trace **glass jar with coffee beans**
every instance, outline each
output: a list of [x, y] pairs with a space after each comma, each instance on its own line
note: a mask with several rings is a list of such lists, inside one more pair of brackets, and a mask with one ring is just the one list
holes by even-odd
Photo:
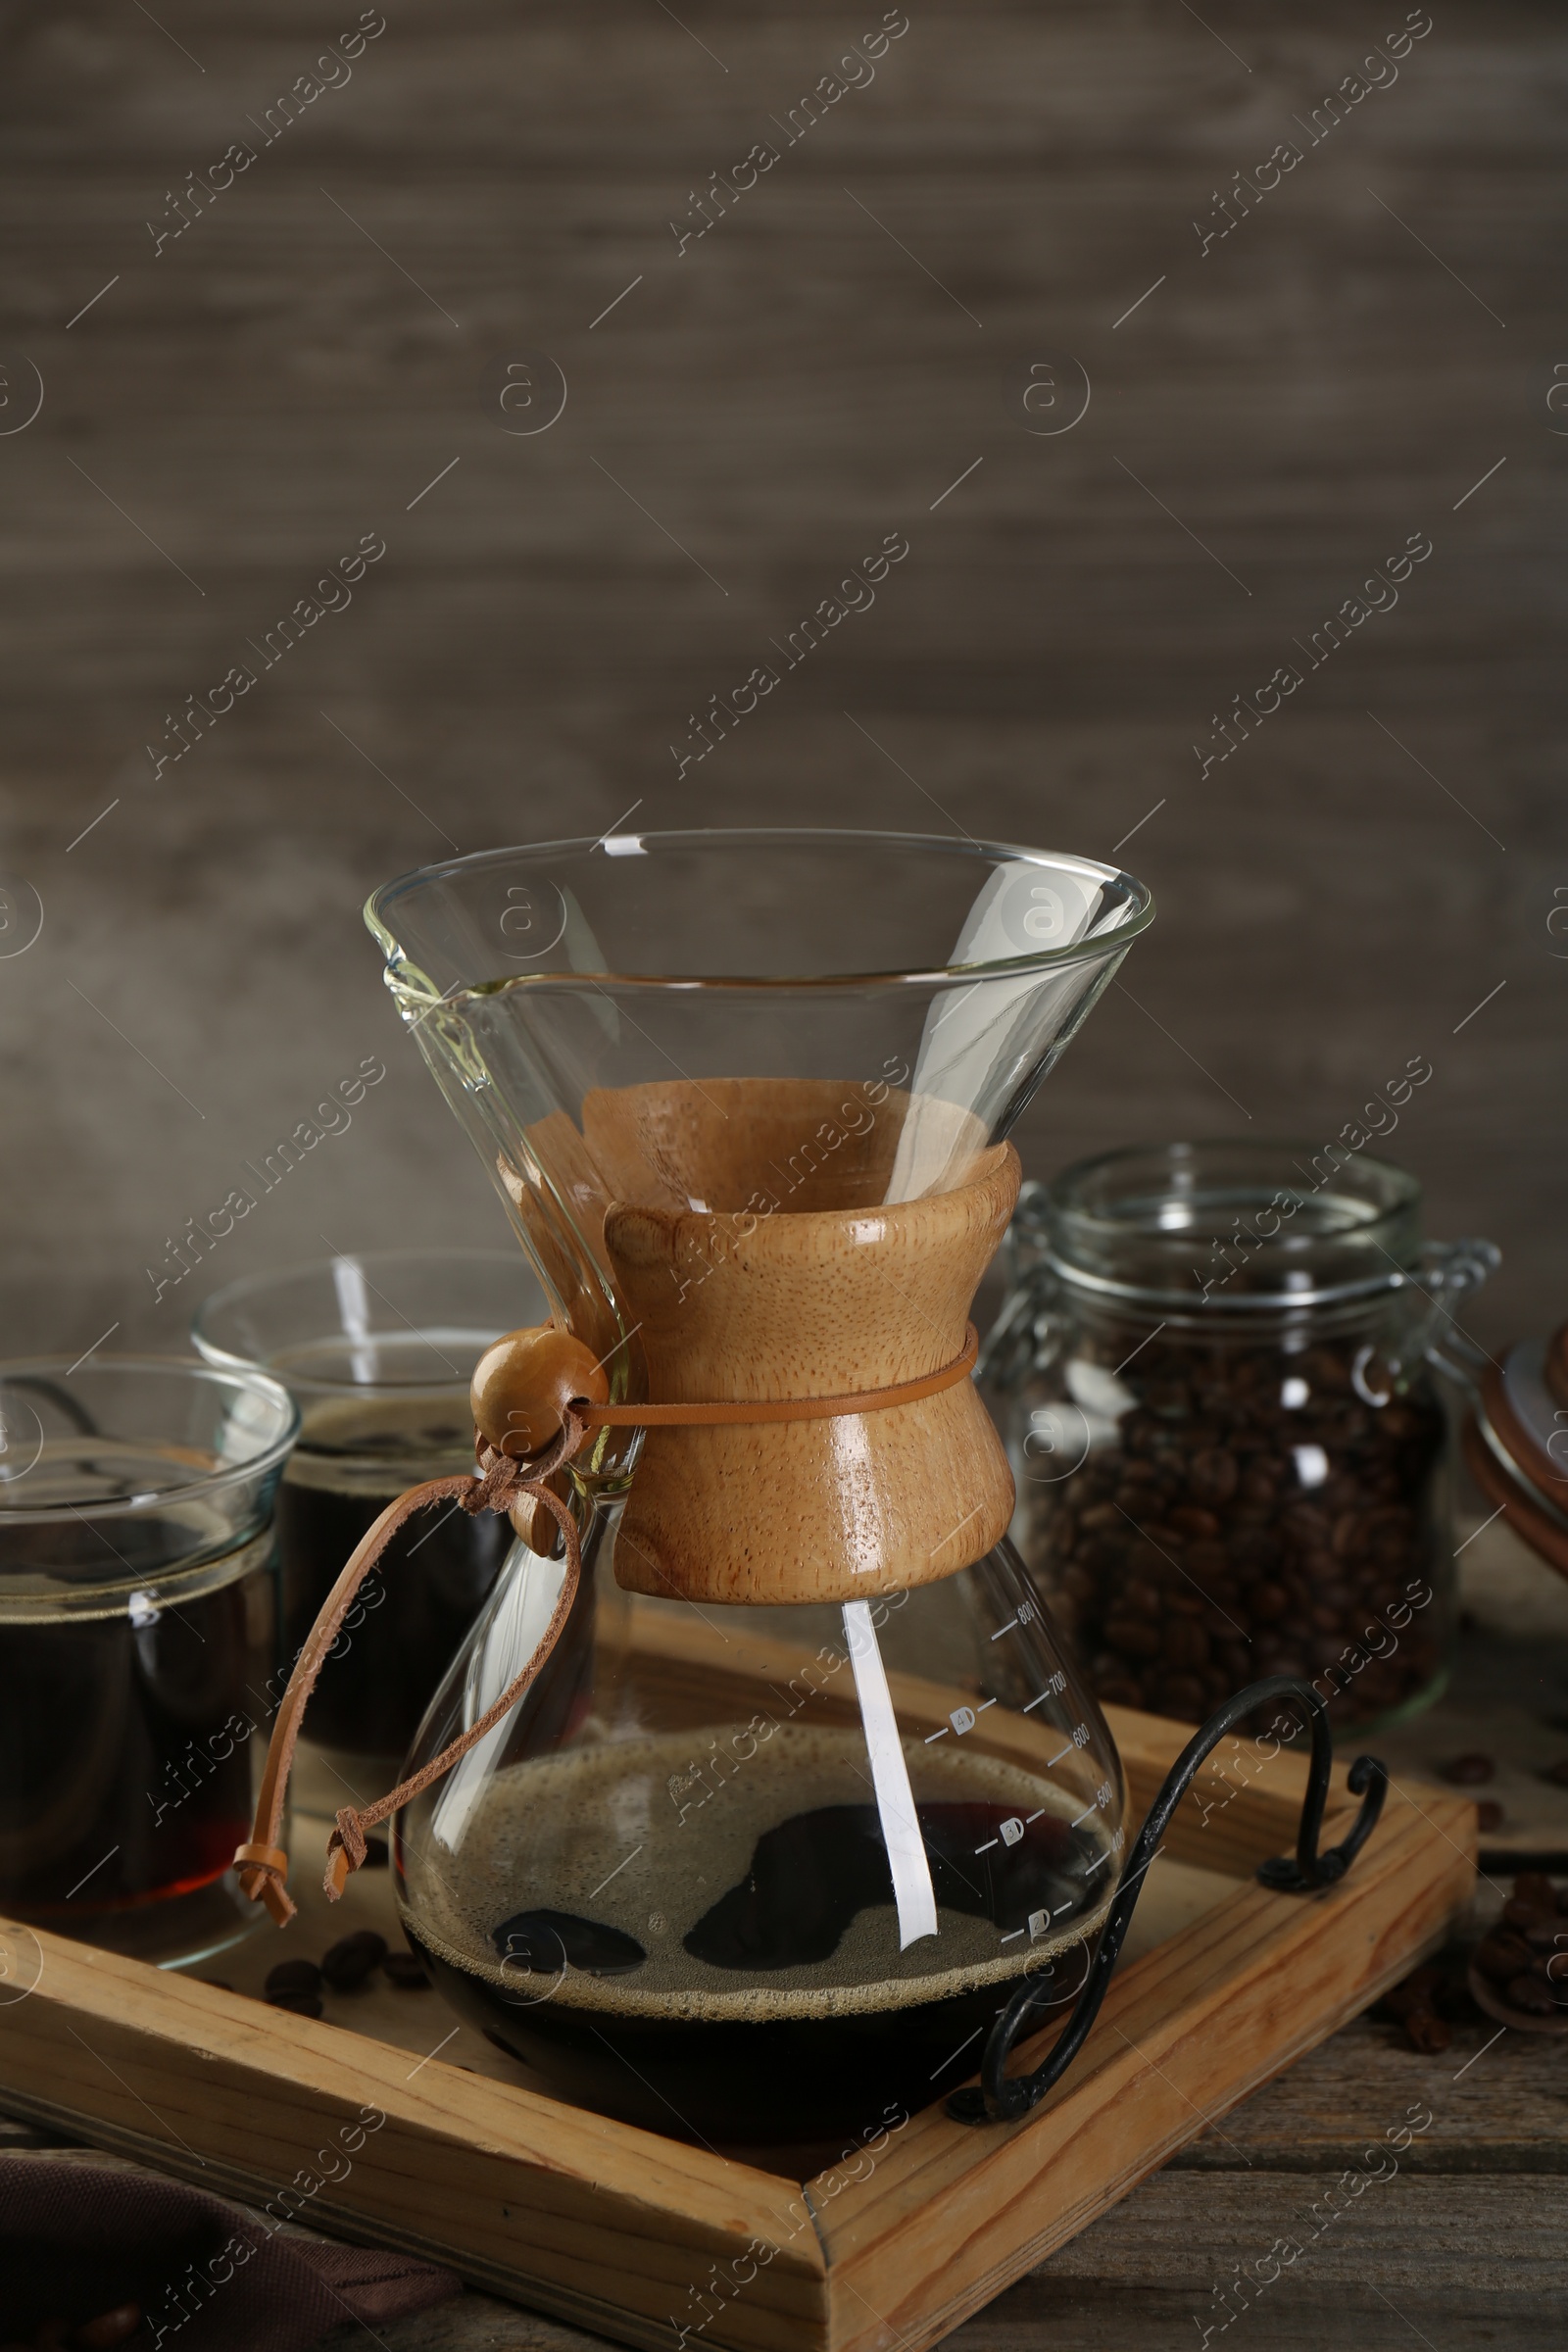
[[1006, 1246], [1011, 1288], [982, 1354], [979, 1377], [1007, 1444], [1019, 1491], [1013, 1537], [1063, 1620], [1100, 1698], [1197, 1721], [1250, 1679], [1290, 1672], [1314, 1683], [1339, 1730], [1406, 1715], [1443, 1689], [1452, 1626], [1454, 1581], [1445, 1407], [1426, 1360], [1459, 1298], [1498, 1262], [1491, 1243], [1422, 1244], [1419, 1184], [1405, 1172], [1344, 1148], [1223, 1142], [1139, 1147], [1076, 1164], [1049, 1185], [1026, 1184]]

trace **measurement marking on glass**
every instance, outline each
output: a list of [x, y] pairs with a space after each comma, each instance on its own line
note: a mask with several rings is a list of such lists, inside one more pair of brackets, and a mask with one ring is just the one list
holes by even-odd
[[941, 1738], [947, 1736], [950, 1727], [945, 1725], [938, 1731], [927, 1737], [924, 1744], [930, 1744]]
[[1050, 1914], [1052, 1918], [1059, 1917], [1073, 1906], [1071, 1898]]
[[980, 1706], [976, 1711], [977, 1714], [998, 1703], [995, 1697], [983, 1701]]
[[1002, 1936], [1000, 1940], [1004, 1944], [1026, 1933], [1026, 1929], [1019, 1929]]
[[998, 1838], [994, 1838], [978, 1848], [974, 1849], [977, 1856], [993, 1848], [1000, 1842]]
[[592, 1891], [588, 1899], [591, 1900], [645, 1848], [640, 1842]]
[[1043, 1815], [1047, 1808], [1042, 1807], [1027, 1817], [1027, 1824], [1031, 1825]]
[[1075, 1743], [1069, 1740], [1068, 1744], [1055, 1756], [1049, 1760], [1048, 1769], [1072, 1752]]
[[1100, 1855], [1094, 1863], [1089, 1866], [1085, 1873], [1086, 1879], [1094, 1874], [1109, 1856], [1109, 1849], [1107, 1848]]
[[1016, 1616], [1013, 1620], [994, 1634], [990, 1639], [993, 1643], [1017, 1627], [1019, 1620]]
[[1074, 1830], [1095, 1813], [1097, 1807], [1093, 1804], [1088, 1808], [1069, 1826]]

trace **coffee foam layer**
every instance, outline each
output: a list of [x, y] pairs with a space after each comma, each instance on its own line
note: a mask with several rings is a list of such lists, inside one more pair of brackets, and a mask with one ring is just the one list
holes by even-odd
[[[858, 1730], [784, 1725], [721, 1785], [693, 1773], [711, 1740], [728, 1746], [740, 1727], [705, 1729], [591, 1745], [505, 1768], [487, 1786], [457, 1853], [435, 1844], [422, 1818], [411, 1839], [404, 1822], [408, 1926], [433, 1954], [524, 2007], [544, 2000], [630, 2019], [759, 2022], [877, 2012], [937, 2000], [1035, 1971], [1100, 1927], [1115, 1884], [1106, 1829], [1097, 1812], [1072, 1831], [1058, 1900], [1071, 1905], [1044, 1936], [1009, 1939], [992, 1922], [941, 1907], [937, 1934], [899, 1951], [897, 1914], [890, 1900], [858, 1911], [827, 1961], [764, 1971], [715, 1968], [687, 1954], [681, 1938], [748, 1871], [760, 1836], [789, 1820], [830, 1805], [874, 1804], [868, 1757]], [[1083, 1814], [1085, 1798], [1001, 1756], [956, 1745], [905, 1751], [915, 1803], [989, 1803], [1024, 1817], [1043, 1809], [1069, 1826]], [[624, 1977], [530, 1974], [499, 1961], [491, 1933], [518, 1912], [563, 1911], [621, 1930], [647, 1948], [648, 1960]], [[1067, 1990], [1082, 1979], [1068, 1962]]]

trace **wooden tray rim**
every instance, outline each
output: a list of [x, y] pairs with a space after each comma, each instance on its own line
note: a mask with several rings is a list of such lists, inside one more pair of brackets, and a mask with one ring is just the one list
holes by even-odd
[[[299, 2212], [343, 2236], [421, 2253], [482, 2285], [652, 2352], [864, 2352], [931, 2344], [1123, 2194], [1188, 2139], [1339, 2026], [1436, 1943], [1472, 1883], [1476, 1807], [1426, 1786], [1393, 1790], [1385, 1819], [1343, 1885], [1311, 1899], [1272, 1893], [1249, 1882], [1117, 1976], [1086, 2051], [1041, 2111], [1013, 2126], [955, 2126], [938, 2104], [898, 2128], [866, 2176], [841, 2182], [834, 2167], [804, 2183], [429, 2059], [405, 2075], [403, 2049], [39, 1932], [43, 1970], [34, 1994], [0, 2006], [0, 2078], [6, 2106], [234, 2198], [271, 2200], [298, 2178], [301, 2140], [352, 2126], [365, 2106], [386, 2117], [337, 2194], [328, 2183]], [[1236, 1874], [1293, 1846], [1306, 1764], [1283, 1749], [1240, 1785], [1212, 1758], [1175, 1817], [1165, 1846], [1175, 1857]], [[1107, 1710], [1140, 1816], [1192, 1729], [1114, 1707]], [[1351, 1802], [1339, 1765], [1325, 1840], [1348, 1827]], [[705, 2280], [733, 2290], [702, 2319]], [[1280, 2015], [1280, 1981], [1295, 1973], [1289, 2016]]]

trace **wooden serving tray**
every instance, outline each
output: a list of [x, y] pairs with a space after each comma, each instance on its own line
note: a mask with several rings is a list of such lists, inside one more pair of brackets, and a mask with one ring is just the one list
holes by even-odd
[[[42, 1954], [35, 1990], [0, 2003], [0, 2097], [7, 2108], [261, 2206], [293, 2185], [298, 2217], [349, 2238], [394, 2244], [451, 2265], [471, 2282], [653, 2352], [727, 2347], [742, 2352], [921, 2352], [1100, 2215], [1204, 2127], [1337, 2029], [1437, 1945], [1472, 1888], [1477, 1818], [1474, 1805], [1421, 1783], [1394, 1787], [1379, 1828], [1342, 1885], [1312, 1898], [1266, 1892], [1250, 1875], [1260, 1859], [1293, 1849], [1306, 1764], [1285, 1751], [1261, 1764], [1252, 1745], [1217, 1750], [1173, 1820], [1164, 1854], [1185, 1870], [1187, 1922], [1119, 1968], [1090, 2040], [1066, 2078], [1032, 2116], [1014, 2125], [959, 2126], [937, 2104], [806, 2181], [605, 2119], [515, 2083], [470, 2031], [461, 2037], [475, 2069], [434, 2053], [453, 2021], [435, 1996], [382, 1989], [333, 2006], [351, 2023], [316, 2022], [56, 1936], [11, 1930], [11, 1945]], [[1111, 1707], [1135, 1815], [1146, 1809], [1191, 1728]], [[236, 1982], [264, 1973], [284, 1947], [266, 1935], [211, 1968]], [[389, 1893], [363, 1872], [331, 1929], [364, 1925]], [[1323, 1842], [1342, 1837], [1355, 1811], [1339, 1767]], [[1021, 2062], [1037, 2064], [1059, 2025], [1022, 2045]], [[320, 1950], [323, 1923], [301, 1914], [310, 1935], [290, 1951]], [[362, 2109], [385, 2119], [365, 2133]]]

